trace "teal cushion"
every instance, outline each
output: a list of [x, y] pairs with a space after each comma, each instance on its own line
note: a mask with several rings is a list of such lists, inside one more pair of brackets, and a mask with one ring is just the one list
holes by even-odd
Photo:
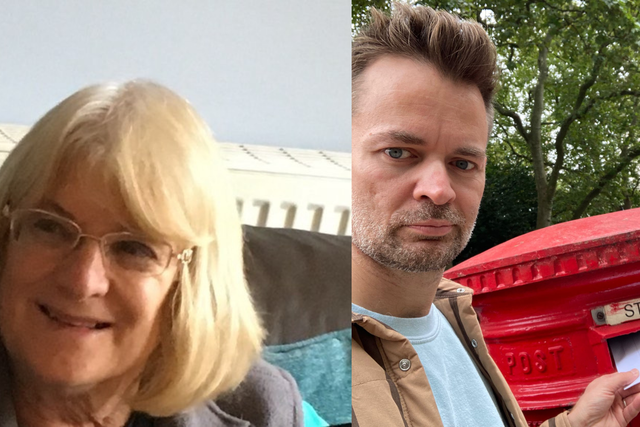
[[311, 404], [322, 418], [332, 425], [351, 423], [351, 328], [324, 334], [305, 340], [289, 344], [268, 346], [263, 353], [264, 359], [290, 372], [297, 382], [303, 399]]

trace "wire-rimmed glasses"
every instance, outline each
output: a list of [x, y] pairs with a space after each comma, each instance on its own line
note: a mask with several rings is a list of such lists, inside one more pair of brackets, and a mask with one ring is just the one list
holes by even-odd
[[192, 249], [186, 249], [179, 253], [175, 253], [171, 245], [165, 242], [154, 240], [142, 235], [129, 232], [118, 232], [105, 234], [101, 237], [93, 236], [82, 232], [81, 228], [73, 221], [51, 212], [39, 209], [17, 209], [11, 212], [6, 205], [2, 212], [10, 221], [10, 233], [12, 237], [18, 244], [27, 249], [37, 251], [41, 254], [61, 260], [77, 247], [82, 237], [98, 240], [105, 268], [111, 271], [117, 270], [128, 273], [132, 273], [144, 276], [156, 276], [162, 274], [169, 265], [173, 257], [178, 258], [184, 265], [191, 261]]

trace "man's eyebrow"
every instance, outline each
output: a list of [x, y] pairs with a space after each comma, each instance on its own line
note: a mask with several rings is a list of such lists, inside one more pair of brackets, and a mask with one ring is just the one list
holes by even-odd
[[[426, 145], [426, 142], [421, 138], [408, 132], [393, 130], [392, 131], [384, 132], [374, 135], [377, 137], [381, 137], [388, 138], [397, 142], [409, 145]], [[478, 158], [486, 158], [486, 151], [482, 149], [470, 146], [465, 147], [461, 147], [455, 150], [453, 154], [462, 156], [466, 156]]]
[[487, 158], [486, 151], [475, 147], [461, 147], [457, 149], [456, 149], [453, 154], [463, 156], [473, 157], [480, 158]]
[[391, 139], [404, 144], [413, 145], [425, 145], [425, 141], [421, 138], [408, 132], [393, 130], [392, 131], [382, 132], [374, 136], [381, 137]]

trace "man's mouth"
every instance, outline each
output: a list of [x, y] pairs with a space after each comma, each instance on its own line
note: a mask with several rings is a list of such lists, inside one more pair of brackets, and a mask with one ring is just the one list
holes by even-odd
[[450, 233], [454, 225], [447, 221], [441, 221], [432, 220], [413, 224], [409, 224], [407, 227], [418, 233], [422, 234], [426, 236], [431, 236], [435, 237], [444, 236]]
[[74, 316], [63, 313], [52, 308], [41, 304], [38, 304], [40, 311], [51, 320], [64, 326], [89, 329], [94, 330], [102, 330], [110, 327], [111, 323], [99, 321], [94, 319]]
[[428, 219], [430, 220], [415, 222], [408, 225], [413, 226], [435, 227], [450, 227], [454, 225], [452, 222], [446, 220], [434, 219]]

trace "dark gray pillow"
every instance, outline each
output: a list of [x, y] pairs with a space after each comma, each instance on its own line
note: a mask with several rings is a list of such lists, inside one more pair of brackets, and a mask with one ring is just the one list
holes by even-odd
[[243, 226], [245, 242], [245, 270], [254, 301], [268, 332], [265, 345], [287, 344], [350, 327], [351, 275], [351, 239], [347, 236], [337, 236], [299, 230]]

